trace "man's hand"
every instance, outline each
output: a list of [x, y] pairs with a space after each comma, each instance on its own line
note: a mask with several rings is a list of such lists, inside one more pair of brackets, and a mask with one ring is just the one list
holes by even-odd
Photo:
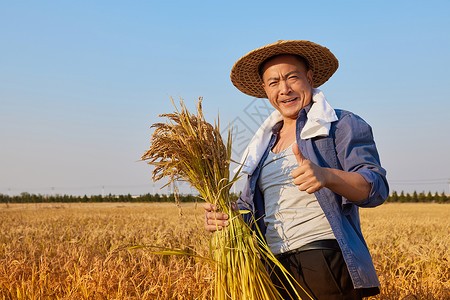
[[296, 158], [298, 163], [298, 167], [291, 172], [291, 176], [294, 178], [293, 183], [298, 186], [299, 191], [305, 191], [310, 194], [314, 193], [322, 188], [326, 185], [326, 169], [318, 166], [305, 158], [298, 147], [297, 143], [294, 143], [292, 147], [293, 152]]
[[336, 169], [320, 167], [303, 157], [303, 156], [296, 142], [292, 147], [293, 152], [296, 157], [299, 166], [291, 172], [291, 176], [294, 178], [293, 183], [296, 184], [301, 191], [305, 191], [310, 194], [315, 192], [325, 187], [351, 201], [356, 202], [361, 201], [367, 198], [371, 190], [371, 185], [366, 181], [362, 175], [356, 172], [348, 172]]
[[205, 229], [208, 231], [213, 232], [221, 229], [229, 225], [229, 222], [226, 220], [230, 217], [227, 214], [223, 213], [217, 212], [217, 207], [214, 205], [209, 203], [205, 203], [204, 202], [203, 207], [205, 210]]

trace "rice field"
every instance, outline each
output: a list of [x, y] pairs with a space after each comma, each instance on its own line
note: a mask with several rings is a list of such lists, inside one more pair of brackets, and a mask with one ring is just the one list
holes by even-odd
[[[213, 272], [207, 260], [183, 256], [162, 256], [153, 254], [147, 249], [126, 250], [129, 245], [153, 245], [179, 249], [207, 257], [209, 234], [203, 231], [203, 211], [200, 205], [181, 203], [181, 211], [173, 203], [74, 203], [65, 204], [0, 204], [0, 299], [211, 299], [213, 288]], [[361, 210], [362, 227], [382, 284], [382, 294], [372, 299], [450, 299], [450, 265], [449, 260], [450, 234], [450, 204], [393, 204], [389, 203], [377, 208]]]

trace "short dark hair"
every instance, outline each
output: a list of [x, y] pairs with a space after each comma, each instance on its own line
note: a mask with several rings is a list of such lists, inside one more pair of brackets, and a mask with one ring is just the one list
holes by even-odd
[[263, 71], [262, 73], [262, 71], [264, 67], [265, 64], [269, 61], [277, 57], [285, 55], [291, 55], [293, 56], [299, 61], [305, 65], [307, 71], [310, 69], [308, 61], [303, 57], [299, 55], [295, 54], [283, 53], [285, 54], [278, 54], [270, 57], [266, 59], [259, 65], [258, 70], [259, 75], [262, 80]]

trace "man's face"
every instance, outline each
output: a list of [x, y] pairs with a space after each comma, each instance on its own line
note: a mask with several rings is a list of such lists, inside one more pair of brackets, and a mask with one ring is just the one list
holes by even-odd
[[290, 119], [297, 119], [299, 111], [311, 102], [312, 92], [312, 82], [313, 72], [307, 69], [305, 65], [293, 55], [282, 55], [274, 58], [266, 62], [262, 70], [262, 77], [264, 84], [263, 86], [270, 102], [281, 114], [285, 120]]

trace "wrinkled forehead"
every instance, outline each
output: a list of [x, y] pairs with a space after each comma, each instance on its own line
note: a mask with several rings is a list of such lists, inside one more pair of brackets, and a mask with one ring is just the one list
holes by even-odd
[[292, 54], [280, 54], [268, 58], [261, 63], [258, 69], [260, 77], [262, 79], [264, 71], [270, 66], [283, 63], [288, 63], [293, 62], [300, 63], [301, 67], [305, 71], [309, 70], [309, 65], [307, 60], [303, 57], [298, 55]]
[[274, 65], [287, 63], [294, 64], [301, 67], [301, 69], [305, 72], [309, 70], [309, 68], [307, 60], [301, 56], [292, 54], [281, 54], [279, 55], [273, 56], [263, 61], [259, 67], [259, 74], [261, 79], [263, 78], [263, 74], [270, 66], [274, 66]]

